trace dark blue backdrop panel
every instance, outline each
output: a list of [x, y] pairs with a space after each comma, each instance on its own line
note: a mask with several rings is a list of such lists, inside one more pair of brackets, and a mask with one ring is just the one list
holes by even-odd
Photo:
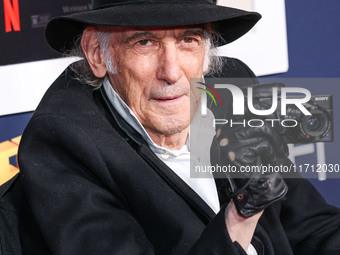
[[0, 142], [2, 142], [6, 140], [10, 140], [10, 139], [21, 135], [25, 127], [32, 115], [32, 112], [28, 112], [26, 113], [15, 114], [13, 115], [0, 116]]
[[340, 77], [340, 35], [339, 31], [340, 23], [340, 15], [339, 17], [340, 4], [340, 0], [330, 0], [326, 1], [320, 0], [304, 0], [296, 1], [286, 0], [286, 11], [288, 39], [289, 61], [289, 71], [279, 76], [285, 77]]
[[[301, 77], [340, 77], [340, 35], [339, 31], [340, 23], [340, 18], [339, 14], [340, 6], [340, 1], [336, 0], [330, 0], [326, 1], [320, 0], [306, 0], [294, 1], [286, 0], [286, 9], [289, 59], [289, 71], [273, 77], [288, 77], [292, 78]], [[340, 207], [340, 179], [329, 179], [321, 182], [316, 179], [311, 181], [318, 189], [329, 203]], [[326, 159], [337, 159], [337, 162], [331, 163], [340, 163], [339, 156], [339, 147], [331, 144], [326, 144]], [[338, 142], [340, 130], [339, 123], [336, 123], [335, 128], [336, 132], [334, 137]], [[335, 107], [334, 116], [338, 119], [340, 109]], [[340, 96], [340, 84], [332, 90], [337, 90], [336, 94]], [[339, 100], [339, 97], [334, 100]], [[321, 92], [326, 93], [326, 91]]]
[[340, 183], [339, 179], [329, 179], [325, 181], [319, 181], [316, 179], [311, 179], [310, 181], [315, 185], [321, 194], [323, 194], [323, 195], [328, 203], [334, 205], [338, 207], [340, 207], [340, 202], [339, 204], [340, 196]]

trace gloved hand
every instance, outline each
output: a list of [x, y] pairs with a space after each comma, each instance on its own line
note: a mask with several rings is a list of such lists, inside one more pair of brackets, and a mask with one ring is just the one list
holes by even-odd
[[[211, 148], [211, 159], [212, 165], [227, 166], [232, 166], [228, 169], [236, 169], [236, 172], [231, 171], [227, 172], [227, 176], [229, 184], [226, 190], [227, 196], [234, 201], [238, 213], [246, 217], [251, 216], [263, 210], [270, 204], [283, 198], [288, 189], [282, 177], [276, 172], [262, 173], [263, 167], [271, 167], [292, 164], [287, 157], [288, 153], [288, 149], [277, 129], [272, 128], [265, 121], [262, 127], [245, 127], [239, 124], [233, 127], [226, 125], [219, 126]], [[256, 104], [256, 109], [267, 109], [271, 106], [261, 104], [261, 98], [257, 97], [254, 101]], [[255, 89], [254, 96], [258, 96]], [[261, 88], [258, 92], [263, 91]], [[247, 169], [251, 171], [243, 171]]]

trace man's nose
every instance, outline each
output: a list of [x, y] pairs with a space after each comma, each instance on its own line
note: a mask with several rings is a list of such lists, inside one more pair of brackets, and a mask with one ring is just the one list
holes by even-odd
[[181, 66], [181, 60], [179, 56], [179, 50], [176, 46], [176, 45], [171, 44], [164, 46], [164, 47], [160, 54], [159, 59], [159, 66], [157, 72], [157, 77], [159, 80], [163, 80], [167, 82], [169, 84], [173, 84], [177, 82], [181, 77], [183, 73]]

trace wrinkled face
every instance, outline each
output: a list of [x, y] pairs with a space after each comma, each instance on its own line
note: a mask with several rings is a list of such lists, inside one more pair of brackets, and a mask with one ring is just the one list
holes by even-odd
[[109, 75], [110, 82], [116, 91], [132, 110], [135, 114], [148, 133], [153, 133], [162, 135], [166, 135], [184, 132], [188, 131], [190, 120], [190, 100], [191, 102], [191, 107], [197, 107], [200, 93], [196, 87], [190, 87], [190, 78], [202, 78], [206, 47], [206, 43], [203, 34], [203, 28], [195, 26], [188, 27], [149, 29], [144, 29], [138, 30], [134, 29], [122, 28], [115, 29], [111, 36], [109, 51], [116, 68], [116, 72]]

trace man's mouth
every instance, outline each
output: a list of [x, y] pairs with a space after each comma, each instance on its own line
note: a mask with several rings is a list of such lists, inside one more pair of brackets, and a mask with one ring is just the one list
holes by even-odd
[[158, 102], [162, 102], [160, 103], [165, 102], [163, 103], [170, 102], [168, 103], [175, 102], [181, 100], [184, 96], [185, 95], [178, 95], [174, 96], [166, 96], [158, 98], [153, 98], [151, 99]]

